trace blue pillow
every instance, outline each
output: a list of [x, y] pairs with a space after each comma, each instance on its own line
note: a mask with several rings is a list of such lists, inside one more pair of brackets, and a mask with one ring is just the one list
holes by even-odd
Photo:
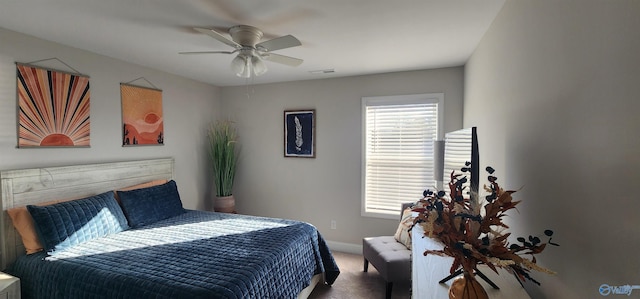
[[127, 191], [116, 191], [120, 200], [122, 208], [131, 227], [136, 228], [151, 224], [161, 220], [176, 216], [185, 212], [178, 192], [175, 180], [171, 180], [164, 184], [155, 186]]
[[41, 206], [28, 205], [27, 208], [35, 223], [36, 231], [45, 250], [50, 253], [97, 238], [120, 232], [129, 228], [122, 210], [115, 199], [113, 192], [109, 191], [98, 195], [82, 199], [58, 203], [53, 205]]

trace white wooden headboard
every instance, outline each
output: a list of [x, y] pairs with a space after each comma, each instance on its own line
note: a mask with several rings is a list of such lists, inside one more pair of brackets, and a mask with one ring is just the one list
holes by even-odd
[[1, 183], [2, 211], [0, 215], [2, 228], [0, 240], [3, 244], [0, 248], [1, 269], [5, 269], [19, 256], [25, 254], [24, 246], [6, 211], [11, 208], [55, 200], [86, 197], [121, 188], [158, 179], [172, 179], [174, 174], [174, 158], [165, 158], [160, 159], [67, 166], [0, 171]]

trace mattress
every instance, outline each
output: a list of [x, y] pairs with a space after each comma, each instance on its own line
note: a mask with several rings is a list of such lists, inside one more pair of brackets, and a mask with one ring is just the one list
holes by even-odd
[[9, 273], [20, 278], [23, 298], [295, 298], [300, 291], [308, 286], [313, 275], [324, 272], [326, 283], [332, 284], [339, 274], [339, 270], [324, 240], [315, 227], [307, 223], [290, 220], [189, 210], [185, 213], [138, 229], [132, 229], [82, 243], [52, 254], [39, 253], [21, 257], [8, 269]]

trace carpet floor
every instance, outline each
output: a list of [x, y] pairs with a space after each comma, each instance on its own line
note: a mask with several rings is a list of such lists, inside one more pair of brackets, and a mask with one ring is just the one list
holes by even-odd
[[[332, 252], [341, 272], [337, 279], [332, 286], [322, 285], [318, 285], [308, 298], [313, 299], [318, 299], [322, 298], [339, 299], [372, 298], [370, 299], [385, 298], [385, 281], [380, 276], [376, 269], [370, 263], [368, 272], [363, 272], [363, 259], [362, 255], [339, 252]], [[401, 283], [394, 283], [392, 291], [392, 299], [403, 299], [410, 298], [410, 291], [411, 283], [409, 281]]]

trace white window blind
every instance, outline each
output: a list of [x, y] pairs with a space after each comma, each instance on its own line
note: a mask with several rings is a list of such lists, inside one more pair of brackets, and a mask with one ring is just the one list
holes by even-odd
[[363, 98], [364, 139], [363, 168], [363, 216], [374, 216], [388, 218], [399, 218], [401, 203], [416, 201], [421, 198], [423, 190], [429, 188], [433, 189], [435, 185], [434, 169], [434, 141], [439, 137], [439, 106], [442, 99], [441, 93], [434, 95], [417, 95], [390, 97]]

